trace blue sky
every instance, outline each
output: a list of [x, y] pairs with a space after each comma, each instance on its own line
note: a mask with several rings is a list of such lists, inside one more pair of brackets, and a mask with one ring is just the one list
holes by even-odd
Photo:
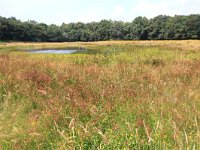
[[0, 0], [0, 16], [9, 17], [13, 16], [23, 21], [31, 20], [35, 20], [39, 22], [43, 22], [49, 24], [57, 24], [59, 25], [63, 23], [76, 22], [80, 21], [85, 22], [99, 21], [103, 19], [107, 19], [127, 21], [132, 21], [135, 17], [140, 16], [145, 16], [151, 18], [161, 14], [170, 15], [172, 16], [178, 14], [176, 15], [200, 14], [200, 0]]

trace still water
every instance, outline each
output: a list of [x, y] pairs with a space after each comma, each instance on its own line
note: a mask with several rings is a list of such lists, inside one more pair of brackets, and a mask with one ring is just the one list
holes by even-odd
[[31, 50], [27, 52], [34, 53], [39, 53], [43, 54], [41, 53], [46, 54], [70, 54], [78, 52], [82, 52], [86, 50], [74, 50], [68, 49], [56, 50], [50, 49], [48, 50]]

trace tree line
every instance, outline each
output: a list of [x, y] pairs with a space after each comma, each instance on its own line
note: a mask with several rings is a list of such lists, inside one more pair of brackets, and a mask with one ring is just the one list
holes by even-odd
[[0, 41], [22, 41], [45, 42], [64, 42], [85, 41], [83, 42], [92, 41], [115, 40], [173, 40], [196, 39], [200, 39], [200, 14], [194, 14], [189, 16], [177, 15], [173, 17], [171, 16], [161, 15], [157, 16], [151, 19], [147, 19], [146, 17], [139, 17], [135, 18], [132, 22], [128, 22], [107, 20], [102, 20], [99, 22], [84, 23], [80, 22], [68, 24], [64, 23], [60, 26], [52, 24], [48, 25], [43, 23], [39, 23], [35, 21], [29, 21], [23, 22], [19, 20], [18, 21], [15, 17], [7, 18], [0, 16]]

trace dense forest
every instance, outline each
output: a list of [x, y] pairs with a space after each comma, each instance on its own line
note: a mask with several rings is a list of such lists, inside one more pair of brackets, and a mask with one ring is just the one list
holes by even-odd
[[31, 21], [23, 22], [13, 17], [10, 18], [0, 17], [0, 41], [23, 41], [46, 42], [58, 42], [71, 41], [69, 42], [78, 41], [91, 41], [114, 40], [167, 40], [172, 39], [176, 40], [193, 39], [200, 39], [200, 14], [188, 15], [190, 16], [177, 15], [173, 17], [170, 16], [160, 15], [151, 19], [147, 19], [146, 17], [139, 17], [135, 18], [132, 22], [127, 22], [107, 20], [103, 20], [99, 22], [83, 23], [82, 22], [65, 24], [64, 22], [61, 26], [53, 25], [47, 25], [43, 23], [39, 23], [35, 21]]

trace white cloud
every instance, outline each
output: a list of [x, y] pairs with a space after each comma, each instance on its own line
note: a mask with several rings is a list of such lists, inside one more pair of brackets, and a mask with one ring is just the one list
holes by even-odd
[[121, 16], [122, 18], [122, 16], [124, 12], [124, 8], [121, 6], [116, 6], [113, 12], [112, 13], [112, 18], [117, 19], [119, 19]]
[[133, 7], [132, 11], [133, 13], [136, 12], [141, 15], [150, 18], [154, 17], [154, 16], [162, 14], [171, 15], [178, 13], [178, 10], [177, 9], [175, 10], [169, 7], [169, 3], [163, 2], [165, 1], [159, 2], [154, 2], [154, 3], [147, 1], [142, 1], [140, 2], [139, 2]]
[[178, 15], [188, 15], [194, 13], [200, 13], [200, 0], [170, 0], [154, 1], [142, 0], [137, 3], [133, 7], [131, 10], [132, 15], [133, 14], [136, 14], [141, 16], [145, 16], [149, 18], [155, 17], [155, 16], [163, 14], [164, 15], [171, 15], [169, 16]]
[[131, 21], [133, 19], [138, 16], [145, 16], [149, 18], [162, 14], [170, 15], [172, 16], [176, 14], [181, 15], [186, 15], [200, 13], [200, 0], [108, 0], [89, 0], [85, 1], [81, 0], [0, 0], [0, 16], [9, 17], [13, 16], [24, 21], [31, 20], [35, 20], [39, 22], [44, 22], [48, 24], [53, 23], [60, 24], [63, 22], [75, 22], [80, 21], [85, 22], [98, 21], [104, 19]]
[[87, 23], [85, 22], [91, 22], [96, 20], [97, 18], [97, 10], [94, 8], [90, 8], [90, 10], [87, 10], [87, 12], [83, 14], [80, 14], [80, 17], [79, 15], [77, 21], [83, 22]]

